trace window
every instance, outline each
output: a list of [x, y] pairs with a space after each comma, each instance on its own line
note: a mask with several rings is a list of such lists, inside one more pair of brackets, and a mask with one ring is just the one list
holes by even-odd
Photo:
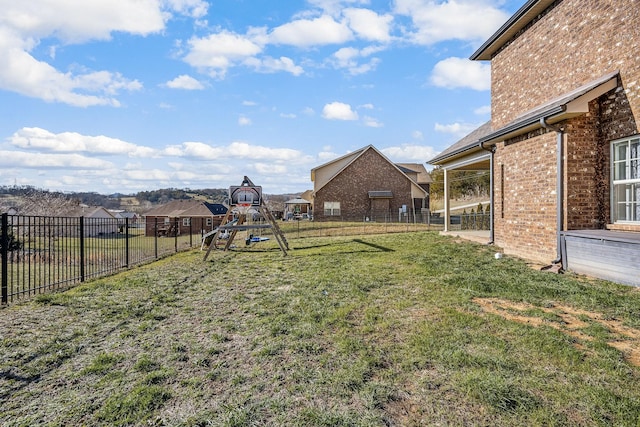
[[340, 214], [340, 202], [324, 202], [324, 215], [327, 216], [339, 216]]
[[190, 217], [186, 217], [182, 219], [182, 225], [185, 227], [187, 227], [191, 225], [191, 219]]
[[615, 142], [612, 145], [612, 218], [613, 222], [640, 222], [640, 138], [636, 137]]
[[208, 227], [212, 226], [213, 223], [212, 218], [208, 217], [207, 219], [206, 217], [206, 226]]

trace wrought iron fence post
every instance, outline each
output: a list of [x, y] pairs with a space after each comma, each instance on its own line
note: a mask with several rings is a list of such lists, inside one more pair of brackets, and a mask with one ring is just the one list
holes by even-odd
[[190, 235], [189, 243], [189, 247], [192, 248], [193, 246], [193, 218], [190, 218], [189, 223], [189, 237]]
[[129, 236], [129, 219], [127, 216], [125, 219], [125, 267], [127, 268], [129, 267], [130, 259]]
[[155, 217], [154, 229], [154, 233], [155, 239], [154, 237], [155, 253], [155, 257], [157, 260], [158, 256], [158, 217]]
[[79, 220], [79, 224], [80, 230], [79, 228], [80, 244], [80, 281], [83, 282], [85, 281], [85, 246], [84, 223], [84, 216], [80, 216]]
[[8, 214], [3, 212], [1, 220], [1, 231], [0, 240], [1, 238], [0, 246], [2, 263], [1, 280], [1, 298], [2, 304], [8, 303], [8, 248], [9, 244], [8, 233]]
[[176, 254], [178, 251], [178, 242], [179, 218], [176, 217], [174, 223], [175, 228], [174, 247]]

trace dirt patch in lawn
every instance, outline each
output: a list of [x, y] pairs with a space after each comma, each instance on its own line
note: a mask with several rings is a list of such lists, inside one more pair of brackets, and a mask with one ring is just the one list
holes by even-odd
[[525, 303], [518, 303], [506, 300], [486, 298], [476, 298], [472, 301], [477, 304], [486, 312], [498, 315], [510, 320], [538, 327], [543, 325], [551, 327], [582, 341], [590, 341], [595, 338], [584, 330], [596, 323], [605, 328], [608, 332], [607, 344], [621, 351], [628, 362], [636, 366], [640, 366], [640, 330], [626, 326], [620, 320], [612, 319], [600, 313], [578, 309], [563, 305], [553, 305], [549, 307], [540, 307]]

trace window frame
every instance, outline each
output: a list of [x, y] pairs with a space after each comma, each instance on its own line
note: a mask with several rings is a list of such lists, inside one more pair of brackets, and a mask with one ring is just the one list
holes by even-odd
[[[610, 213], [612, 223], [625, 224], [640, 224], [640, 135], [633, 135], [633, 136], [611, 141], [610, 152], [610, 164], [611, 168], [610, 173]], [[626, 145], [624, 157], [621, 161], [618, 156], [620, 153], [619, 146]], [[624, 200], [620, 201], [617, 197], [620, 189], [625, 192]], [[619, 213], [623, 204], [626, 213], [622, 219], [619, 218]], [[632, 144], [636, 145], [635, 157], [632, 157]], [[636, 177], [632, 178], [634, 168]], [[619, 169], [621, 165], [625, 165], [623, 169]], [[628, 185], [628, 188], [620, 188]], [[623, 171], [624, 176], [620, 179]]]
[[341, 209], [340, 202], [338, 201], [325, 201], [323, 206], [324, 210], [324, 215], [327, 216], [341, 216]]

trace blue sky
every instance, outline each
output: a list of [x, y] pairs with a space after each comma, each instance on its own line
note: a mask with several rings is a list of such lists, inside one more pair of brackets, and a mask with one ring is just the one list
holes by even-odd
[[423, 163], [490, 118], [490, 63], [469, 61], [468, 57], [522, 5], [525, 0], [328, 0], [286, 1], [248, 0], [0, 0], [0, 110], [0, 185], [29, 185], [49, 190], [133, 193], [160, 188], [225, 188], [240, 184], [245, 175], [269, 194], [297, 193], [312, 188], [310, 169], [371, 143], [393, 161]]

